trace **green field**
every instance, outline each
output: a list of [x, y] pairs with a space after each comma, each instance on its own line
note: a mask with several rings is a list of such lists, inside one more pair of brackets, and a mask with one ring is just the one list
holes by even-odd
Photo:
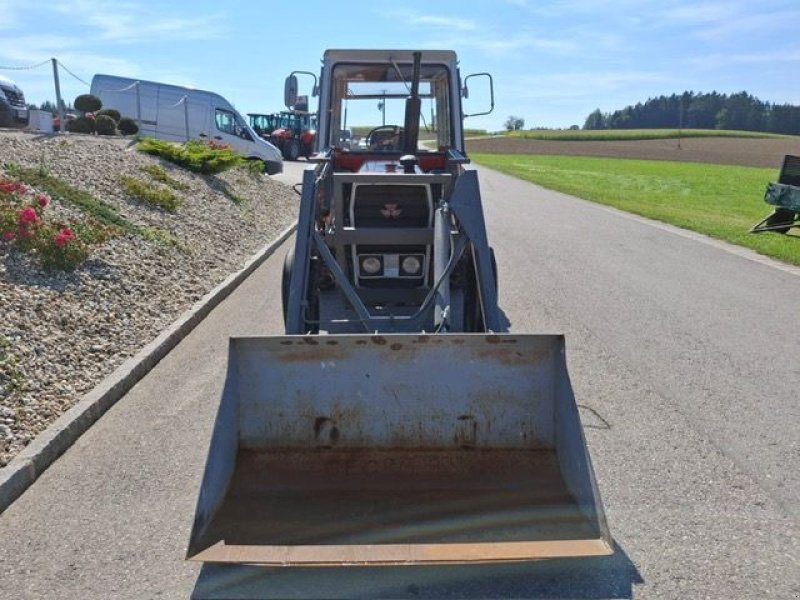
[[527, 155], [472, 154], [471, 158], [478, 163], [548, 188], [688, 229], [752, 249], [758, 252], [800, 266], [800, 236], [795, 228], [787, 235], [772, 233], [750, 234], [748, 229], [770, 212], [770, 206], [763, 202], [766, 183], [777, 180], [778, 170], [709, 164], [586, 157]]
[[530, 139], [557, 141], [624, 141], [658, 139], [668, 139], [696, 137], [768, 138], [795, 137], [762, 132], [721, 130], [689, 129], [633, 129], [627, 130], [621, 129], [619, 130], [536, 130], [507, 132], [506, 136]]

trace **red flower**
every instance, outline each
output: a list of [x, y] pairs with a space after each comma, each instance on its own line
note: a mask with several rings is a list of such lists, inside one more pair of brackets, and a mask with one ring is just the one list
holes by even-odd
[[13, 232], [9, 231], [8, 231], [3, 234], [3, 240], [7, 242], [12, 241], [15, 237]]
[[19, 221], [20, 225], [26, 225], [30, 223], [34, 223], [38, 221], [39, 217], [34, 208], [29, 206], [20, 211], [19, 216]]
[[41, 207], [43, 208], [49, 205], [50, 201], [50, 197], [46, 194], [40, 194], [36, 196], [36, 200]]
[[58, 248], [62, 248], [69, 242], [76, 239], [74, 232], [68, 227], [65, 227], [54, 236], [54, 242]]
[[16, 189], [16, 183], [11, 181], [2, 181], [0, 184], [0, 192], [9, 193], [13, 193]]

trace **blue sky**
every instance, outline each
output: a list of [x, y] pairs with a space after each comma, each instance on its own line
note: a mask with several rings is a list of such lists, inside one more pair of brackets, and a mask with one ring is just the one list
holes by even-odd
[[[55, 57], [87, 83], [95, 73], [107, 73], [213, 90], [229, 99], [241, 112], [272, 112], [282, 109], [283, 79], [292, 70], [318, 71], [320, 58], [325, 48], [355, 48], [454, 49], [460, 56], [462, 75], [486, 70], [494, 75], [496, 107], [492, 115], [467, 120], [467, 126], [501, 130], [507, 115], [523, 116], [526, 126], [563, 127], [582, 123], [595, 107], [607, 112], [654, 96], [686, 90], [730, 92], [745, 90], [768, 102], [800, 104], [800, 4], [799, 0], [661, 1], [638, 0], [552, 1], [518, 0], [417, 2], [248, 2], [243, 0], [175, 2], [64, 0], [49, 3], [0, 0], [0, 67], [31, 65]], [[49, 66], [19, 71], [0, 69], [0, 74], [15, 80], [34, 104], [54, 97], [52, 71]], [[61, 91], [68, 101], [89, 88], [64, 72]], [[291, 6], [303, 7], [292, 14]]]

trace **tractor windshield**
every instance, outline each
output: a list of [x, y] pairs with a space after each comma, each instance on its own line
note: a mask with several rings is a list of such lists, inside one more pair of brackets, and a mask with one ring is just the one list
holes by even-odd
[[[333, 70], [333, 91], [330, 138], [331, 145], [350, 151], [399, 152], [403, 147], [406, 98], [410, 95], [413, 69], [411, 64], [337, 64]], [[443, 150], [453, 146], [450, 104], [449, 75], [447, 68], [442, 65], [422, 65], [418, 92], [421, 102], [419, 130], [420, 150], [424, 151], [429, 148]]]

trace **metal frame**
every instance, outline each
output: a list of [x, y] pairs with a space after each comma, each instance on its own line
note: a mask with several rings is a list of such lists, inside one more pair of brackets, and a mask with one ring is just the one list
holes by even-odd
[[[384, 331], [422, 331], [433, 309], [435, 331], [448, 331], [452, 299], [449, 288], [449, 278], [462, 255], [469, 247], [474, 258], [478, 294], [484, 326], [487, 331], [501, 332], [502, 327], [492, 271], [491, 259], [476, 171], [466, 171], [457, 177], [451, 189], [449, 185], [453, 178], [448, 174], [369, 174], [335, 173], [328, 175], [334, 182], [334, 220], [337, 230], [324, 236], [317, 230], [316, 216], [318, 191], [326, 175], [318, 176], [313, 168], [304, 171], [293, 266], [290, 280], [286, 324], [286, 334], [305, 334], [310, 261], [317, 254], [331, 272], [338, 288], [367, 332]], [[414, 315], [375, 315], [365, 306], [370, 294], [366, 288], [357, 289], [348, 276], [345, 248], [354, 244], [416, 244], [432, 246], [434, 269], [433, 283]], [[348, 183], [367, 184], [394, 183], [442, 184], [446, 197], [436, 208], [433, 228], [392, 229], [341, 227], [344, 220], [343, 186]], [[451, 214], [456, 217], [457, 229], [453, 231]]]
[[[772, 212], [750, 229], [750, 233], [757, 233], [771, 231], [776, 231], [783, 233], [794, 227], [800, 227], [800, 156], [785, 155], [777, 183], [769, 183], [766, 190], [764, 200], [767, 203], [775, 206]], [[775, 221], [774, 217], [780, 217], [780, 222]]]

